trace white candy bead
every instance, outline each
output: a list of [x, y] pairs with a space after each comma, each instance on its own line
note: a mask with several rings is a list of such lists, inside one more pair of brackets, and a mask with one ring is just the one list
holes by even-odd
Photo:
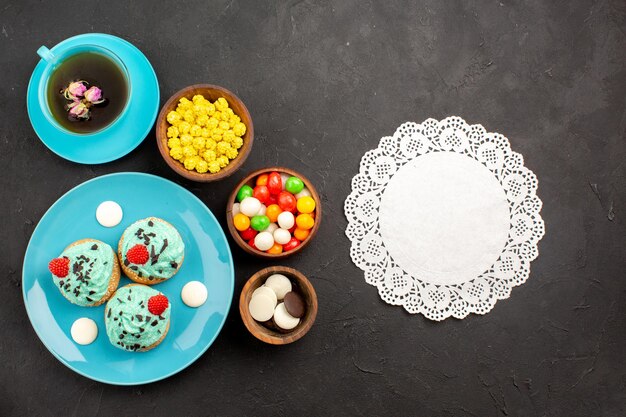
[[270, 224], [266, 230], [264, 231], [266, 231], [273, 234], [273, 233], [277, 228], [278, 230], [278, 225], [275, 223], [270, 223]]
[[266, 209], [267, 207], [263, 204], [261, 204], [261, 207], [258, 213], [256, 214], [259, 215], [265, 215], [266, 213]]
[[285, 307], [284, 303], [281, 303], [276, 306], [273, 316], [275, 324], [279, 327], [285, 330], [290, 330], [296, 327], [299, 323], [300, 319], [292, 316], [288, 313]]
[[261, 322], [269, 321], [273, 316], [276, 304], [276, 298], [272, 298], [266, 294], [258, 294], [252, 297], [250, 301], [248, 306], [250, 314], [254, 320]]
[[283, 228], [278, 228], [273, 232], [273, 236], [276, 243], [283, 245], [287, 243], [291, 240], [291, 235], [289, 231]]
[[286, 229], [288, 230], [292, 228], [295, 223], [295, 219], [294, 215], [290, 212], [286, 211], [283, 211], [283, 212], [279, 214], [277, 220], [278, 224], [281, 228]]
[[208, 294], [206, 286], [202, 283], [198, 281], [191, 281], [185, 284], [181, 292], [181, 297], [183, 301], [187, 306], [192, 307], [198, 307], [202, 305], [206, 302]]
[[121, 206], [117, 203], [113, 201], [104, 201], [97, 207], [96, 212], [96, 219], [102, 226], [107, 227], [113, 227], [118, 225], [121, 221], [123, 217], [123, 212]]
[[258, 250], [265, 251], [271, 248], [274, 244], [274, 239], [272, 234], [266, 231], [264, 231], [258, 234], [257, 234], [254, 240], [254, 245]]
[[267, 278], [265, 283], [265, 287], [271, 288], [275, 293], [278, 299], [278, 300], [282, 300], [287, 292], [292, 291], [292, 285], [290, 280], [285, 276], [281, 274], [274, 274]]
[[84, 317], [78, 319], [72, 324], [70, 332], [73, 340], [78, 344], [83, 345], [87, 345], [92, 343], [97, 337], [98, 333], [98, 329], [97, 325], [94, 320]]
[[261, 204], [259, 200], [253, 197], [245, 197], [240, 204], [240, 212], [245, 215], [249, 217], [253, 217], [258, 213], [261, 208]]
[[298, 193], [296, 194], [295, 195], [296, 200], [306, 196], [311, 196], [311, 194], [309, 190], [305, 187]]
[[233, 217], [238, 214], [240, 213], [240, 203], [234, 203], [232, 209], [232, 215]]
[[274, 305], [276, 305], [278, 301], [276, 294], [271, 288], [264, 286], [262, 286], [258, 288], [252, 293], [251, 299], [260, 294], [264, 294], [274, 300]]
[[282, 189], [285, 190], [286, 186], [286, 182], [291, 176], [288, 174], [284, 173], [280, 173], [280, 175], [282, 183]]

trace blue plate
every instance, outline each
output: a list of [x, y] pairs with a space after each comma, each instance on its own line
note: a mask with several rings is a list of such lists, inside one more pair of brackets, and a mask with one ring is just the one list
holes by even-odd
[[[62, 196], [45, 214], [34, 231], [25, 254], [22, 279], [24, 302], [31, 322], [38, 336], [51, 353], [72, 370], [96, 381], [119, 385], [130, 385], [150, 383], [177, 373], [192, 363], [209, 348], [222, 328], [230, 307], [234, 289], [234, 269], [230, 249], [223, 231], [211, 211], [193, 194], [174, 183], [156, 176], [139, 173], [119, 173], [99, 177], [79, 185]], [[174, 225], [180, 233], [186, 246], [184, 263], [176, 276], [154, 287], [168, 296], [172, 306], [172, 317], [168, 334], [162, 343], [148, 352], [126, 352], [111, 345], [105, 332], [104, 319], [104, 305], [97, 307], [79, 307], [66, 300], [54, 285], [47, 267], [49, 260], [58, 256], [69, 243], [84, 238], [95, 238], [103, 241], [115, 248], [125, 228], [135, 221], [150, 216], [160, 217]], [[97, 323], [99, 332], [96, 340], [91, 345], [83, 346], [73, 343], [70, 333], [71, 324], [80, 317], [89, 317]], [[114, 200], [122, 206], [124, 213], [123, 221], [115, 228], [104, 228], [96, 222], [95, 213], [97, 206], [105, 200]], [[180, 294], [183, 286], [192, 279], [203, 282], [208, 290], [208, 301], [200, 308], [189, 308], [182, 302]], [[131, 282], [125, 277], [121, 277], [120, 286]]]
[[80, 35], [67, 39], [53, 47], [50, 51], [59, 53], [64, 49], [80, 45], [97, 45], [113, 51], [126, 65], [132, 87], [132, 92], [124, 117], [112, 127], [84, 138], [66, 132], [51, 124], [41, 110], [38, 98], [39, 83], [47, 63], [42, 59], [35, 67], [28, 86], [27, 97], [27, 105], [30, 121], [37, 135], [48, 148], [61, 157], [74, 162], [86, 164], [98, 164], [113, 161], [129, 153], [139, 145], [150, 131], [157, 116], [160, 98], [157, 77], [149, 61], [137, 48], [128, 42], [112, 35], [92, 33]]

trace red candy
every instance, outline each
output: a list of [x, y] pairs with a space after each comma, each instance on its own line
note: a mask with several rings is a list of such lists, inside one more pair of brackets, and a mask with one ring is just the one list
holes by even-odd
[[244, 240], [248, 241], [255, 238], [255, 237], [258, 233], [258, 232], [250, 227], [249, 228], [239, 233]]
[[281, 191], [278, 197], [278, 204], [280, 208], [284, 211], [295, 212], [297, 203], [295, 196], [287, 191]]
[[285, 252], [288, 251], [292, 250], [298, 246], [300, 245], [300, 241], [294, 237], [293, 236], [287, 244], [283, 245], [283, 249]]
[[257, 185], [253, 190], [253, 197], [257, 198], [261, 203], [265, 203], [267, 202], [269, 197], [270, 197], [270, 193], [268, 187], [264, 185]]
[[282, 190], [282, 180], [280, 174], [277, 172], [273, 172], [269, 174], [268, 178], [267, 187], [269, 190], [270, 194], [275, 195], [279, 194]]
[[266, 203], [266, 206], [268, 206], [272, 204], [278, 204], [278, 200], [276, 195], [274, 195], [270, 194]]
[[249, 240], [248, 243], [253, 249], [257, 249], [258, 250], [255, 245], [254, 242], [254, 238], [253, 238]]

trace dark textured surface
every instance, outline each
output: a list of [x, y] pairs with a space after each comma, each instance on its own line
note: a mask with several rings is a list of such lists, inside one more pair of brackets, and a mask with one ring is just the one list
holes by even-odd
[[[294, 2], [234, 1], [122, 2], [56, 2], [0, 1], [0, 63], [1, 213], [0, 406], [1, 416], [236, 415], [626, 416], [626, 246], [624, 242], [626, 227], [626, 113], [626, 4], [622, 1], [510, 1], [420, 2], [374, 1]], [[120, 171], [144, 171], [167, 177], [189, 188], [222, 218], [227, 195], [238, 178], [252, 169], [276, 164], [294, 167], [318, 185], [325, 205], [325, 220], [315, 243], [289, 262], [310, 277], [319, 295], [319, 320], [306, 337], [291, 347], [263, 346], [244, 331], [234, 302], [227, 324], [212, 348], [191, 367], [168, 380], [141, 387], [109, 387], [78, 376], [59, 363], [37, 339], [24, 310], [20, 286], [22, 257], [33, 228], [46, 209], [69, 188], [98, 175]], [[524, 154], [526, 165], [538, 175], [546, 230], [530, 279], [486, 315], [435, 323], [383, 303], [350, 261], [342, 205], [361, 155], [403, 122], [457, 115], [509, 136], [513, 150]], [[153, 132], [139, 148], [121, 160], [101, 166], [83, 166], [64, 161], [48, 151], [36, 137], [25, 113], [25, 91], [40, 44], [51, 46], [71, 35], [92, 31], [108, 32], [130, 40], [149, 57], [159, 77], [163, 102], [177, 89], [200, 81], [224, 85], [244, 99], [254, 119], [257, 136], [253, 152], [240, 173], [217, 184], [193, 184], [176, 176], [159, 157]], [[236, 248], [236, 296], [249, 275], [268, 263], [252, 259]]]

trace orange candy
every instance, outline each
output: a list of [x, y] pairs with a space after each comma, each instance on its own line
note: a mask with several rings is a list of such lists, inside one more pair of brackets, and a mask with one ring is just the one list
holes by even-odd
[[306, 239], [310, 233], [310, 232], [311, 231], [298, 228], [296, 228], [293, 233], [293, 236], [300, 241], [302, 241]]
[[310, 214], [299, 214], [296, 218], [296, 224], [299, 229], [301, 229], [308, 230], [312, 228], [315, 222], [313, 218]]
[[269, 218], [270, 222], [274, 223], [277, 221], [278, 215], [283, 212], [277, 204], [270, 204], [266, 209], [266, 216]]
[[259, 176], [258, 176], [256, 181], [256, 185], [258, 186], [260, 185], [264, 185], [266, 186], [268, 182], [268, 174], [263, 174]]
[[277, 243], [274, 243], [274, 244], [271, 248], [267, 250], [267, 253], [274, 254], [279, 254], [283, 252], [283, 246]]
[[241, 232], [247, 230], [250, 226], [250, 219], [245, 215], [241, 213], [239, 213], [235, 215], [233, 219], [233, 223], [236, 229]]

